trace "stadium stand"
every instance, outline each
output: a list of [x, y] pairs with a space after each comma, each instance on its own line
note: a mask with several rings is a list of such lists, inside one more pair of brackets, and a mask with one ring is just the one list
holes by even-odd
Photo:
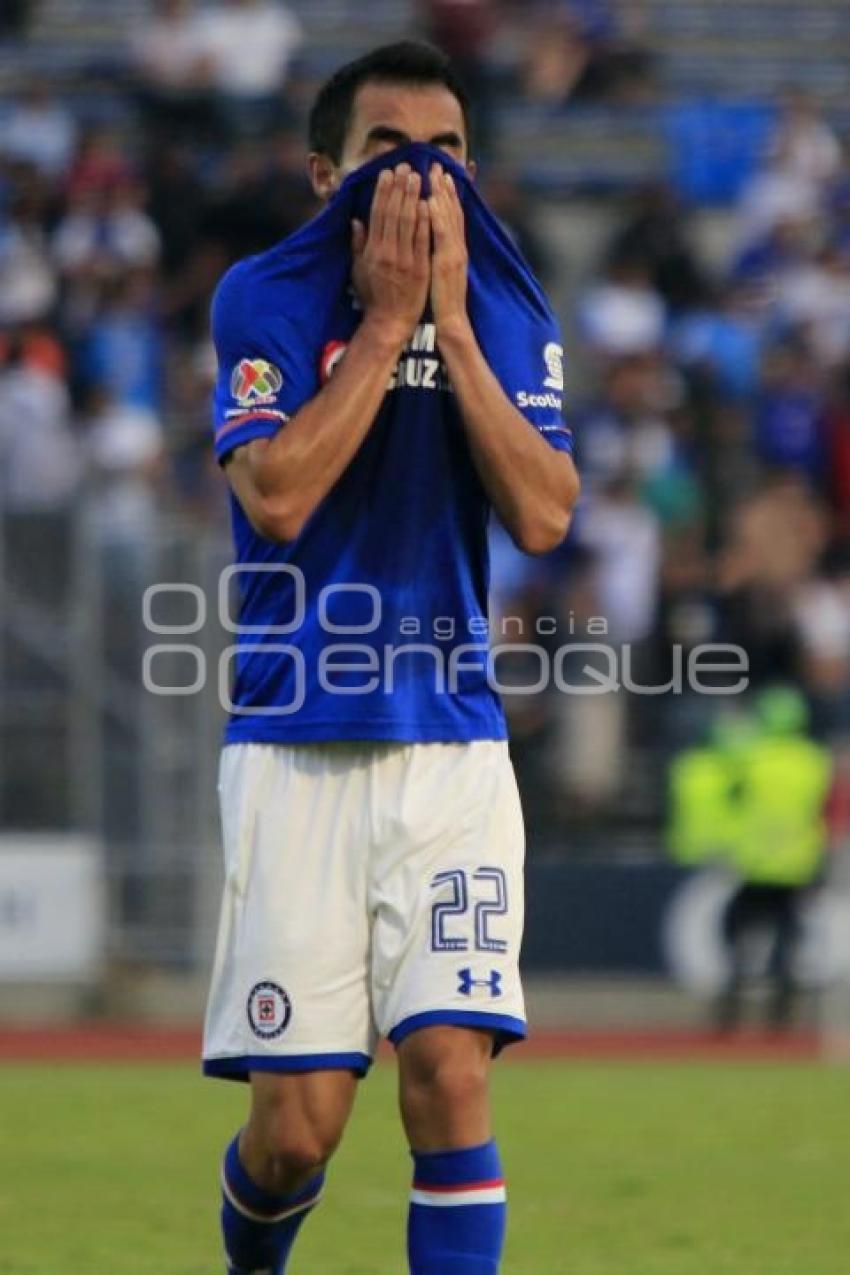
[[[541, 564], [519, 561], [501, 539], [494, 543], [500, 611], [555, 614], [580, 635], [587, 616], [610, 615], [613, 641], [633, 647], [637, 681], [663, 681], [672, 643], [739, 642], [751, 653], [755, 681], [777, 674], [805, 686], [819, 735], [838, 748], [850, 732], [850, 179], [846, 155], [850, 9], [840, 0], [803, 7], [780, 0], [644, 0], [638, 5], [502, 2], [486, 49], [479, 109], [486, 115], [485, 188], [557, 300], [568, 335], [568, 383], [587, 495], [570, 547]], [[16, 827], [97, 827], [108, 838], [124, 954], [186, 961], [193, 858], [215, 836], [208, 766], [219, 724], [213, 696], [155, 697], [139, 693], [137, 671], [145, 650], [137, 609], [145, 583], [176, 578], [213, 588], [226, 551], [220, 481], [209, 456], [207, 405], [211, 375], [206, 306], [214, 283], [230, 261], [280, 237], [312, 211], [299, 132], [313, 85], [362, 48], [427, 28], [428, 6], [409, 0], [299, 0], [288, 5], [304, 31], [272, 113], [252, 118], [220, 109], [214, 95], [181, 103], [188, 115], [158, 114], [133, 51], [153, 12], [148, 0], [41, 0], [0, 44], [0, 549], [6, 562], [0, 656], [0, 817]], [[649, 860], [660, 854], [669, 756], [699, 737], [713, 703], [693, 696], [581, 698], [519, 697], [511, 708], [517, 764], [535, 814], [533, 853]], [[30, 444], [71, 456], [66, 490], [32, 479], [16, 427], [25, 403]], [[212, 667], [224, 638], [210, 620], [196, 641]], [[559, 56], [538, 75], [539, 33], [554, 30]], [[162, 681], [192, 679], [175, 654], [158, 668]], [[185, 624], [177, 599], [163, 600], [162, 618]], [[153, 899], [147, 885], [154, 874], [171, 885]], [[50, 793], [38, 784], [38, 764], [50, 764]]]

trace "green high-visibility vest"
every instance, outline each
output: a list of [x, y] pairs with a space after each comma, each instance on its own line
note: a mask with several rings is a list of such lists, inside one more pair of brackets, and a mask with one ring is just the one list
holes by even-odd
[[818, 871], [826, 847], [827, 831], [823, 814], [830, 781], [831, 766], [828, 751], [803, 736], [768, 736], [752, 741], [739, 759], [741, 780], [737, 800], [739, 808], [731, 862], [746, 881], [766, 884], [803, 885], [811, 881]]
[[716, 749], [705, 747], [691, 749], [677, 756], [671, 765], [669, 779], [670, 814], [668, 841], [671, 854], [681, 863], [689, 865], [730, 856], [737, 841], [736, 826], [737, 813], [733, 802], [734, 776], [727, 754]]

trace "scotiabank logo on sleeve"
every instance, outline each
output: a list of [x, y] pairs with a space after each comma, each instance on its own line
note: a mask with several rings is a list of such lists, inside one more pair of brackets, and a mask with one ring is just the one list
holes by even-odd
[[557, 391], [564, 391], [563, 348], [559, 343], [551, 342], [544, 347], [543, 356], [547, 374], [543, 382], [544, 387]]
[[553, 392], [539, 393], [531, 393], [524, 391], [518, 391], [516, 395], [516, 403], [519, 408], [550, 408], [561, 411], [563, 402], [561, 397]]

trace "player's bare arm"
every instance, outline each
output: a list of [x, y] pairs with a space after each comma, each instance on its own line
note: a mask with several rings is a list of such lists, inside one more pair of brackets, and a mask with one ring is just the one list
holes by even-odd
[[257, 439], [235, 450], [227, 468], [228, 478], [250, 522], [261, 535], [275, 541], [294, 541], [307, 520], [340, 477], [363, 442], [382, 403], [389, 378], [425, 307], [430, 279], [430, 229], [427, 203], [420, 199], [421, 178], [405, 164], [381, 174], [372, 205], [368, 230], [356, 220], [352, 228], [353, 281], [365, 315], [334, 376], [272, 439]]
[[476, 469], [495, 509], [518, 546], [530, 554], [546, 553], [558, 545], [565, 537], [579, 492], [578, 474], [570, 455], [555, 451], [511, 403], [486, 361], [471, 326], [466, 306], [468, 261], [462, 207], [451, 175], [435, 164], [431, 172], [430, 216], [433, 239], [431, 298], [438, 343], [456, 394]]

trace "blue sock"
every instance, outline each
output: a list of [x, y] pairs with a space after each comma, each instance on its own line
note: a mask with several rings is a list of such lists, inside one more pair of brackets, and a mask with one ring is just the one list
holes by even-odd
[[222, 1172], [222, 1201], [221, 1222], [229, 1275], [251, 1275], [254, 1271], [266, 1275], [282, 1275], [299, 1228], [309, 1211], [318, 1202], [324, 1180], [324, 1171], [318, 1173], [304, 1188], [290, 1195], [273, 1195], [256, 1185], [246, 1172], [239, 1158], [238, 1138], [234, 1138], [225, 1154]]
[[414, 1177], [408, 1224], [408, 1260], [411, 1275], [497, 1275], [503, 1245], [506, 1220], [506, 1193], [496, 1142], [492, 1141], [480, 1146], [438, 1153], [414, 1153]]

